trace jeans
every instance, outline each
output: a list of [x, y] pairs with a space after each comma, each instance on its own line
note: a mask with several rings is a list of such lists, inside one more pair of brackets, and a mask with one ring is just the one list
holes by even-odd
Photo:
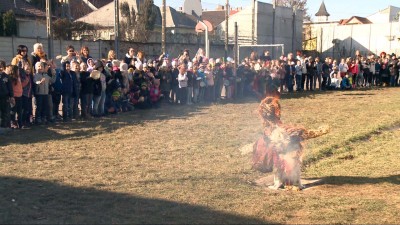
[[292, 75], [288, 75], [285, 77], [286, 81], [286, 85], [289, 92], [293, 92], [293, 77]]
[[193, 101], [194, 103], [198, 103], [199, 101], [199, 88], [194, 88], [193, 91]]
[[186, 99], [188, 94], [187, 93], [187, 87], [182, 87], [178, 89], [178, 100], [180, 104], [185, 104], [187, 103]]
[[77, 95], [76, 97], [72, 97], [73, 101], [72, 102], [72, 113], [74, 119], [75, 117], [75, 119], [79, 117], [80, 113], [79, 108], [79, 99], [80, 99]]
[[55, 93], [53, 93], [52, 96], [53, 105], [52, 110], [53, 112], [53, 116], [55, 116], [59, 115], [59, 106], [61, 102], [61, 94]]
[[9, 127], [10, 111], [10, 105], [8, 101], [9, 96], [1, 96], [0, 99], [0, 118], [1, 124], [0, 122], [0, 127], [6, 128]]
[[51, 119], [49, 104], [49, 95], [37, 95], [35, 96], [36, 100], [36, 112], [35, 114], [36, 120], [41, 121], [41, 120], [46, 118], [47, 116], [47, 119]]
[[328, 77], [325, 76], [321, 79], [323, 79], [322, 82], [322, 84], [320, 90], [326, 90], [327, 88], [328, 82], [327, 84], [328, 80]]
[[92, 94], [82, 94], [81, 97], [81, 114], [83, 118], [85, 118], [90, 114], [91, 110], [91, 108], [93, 96]]
[[307, 90], [311, 90], [315, 89], [313, 87], [314, 83], [313, 81], [314, 75], [310, 73], [308, 73], [306, 79], [306, 88]]
[[32, 115], [32, 109], [33, 111], [32, 104], [32, 98], [30, 97], [22, 96], [22, 123], [26, 125], [27, 125], [31, 123], [30, 118]]
[[63, 94], [62, 97], [62, 101], [63, 105], [62, 108], [63, 114], [63, 118], [64, 120], [71, 119], [73, 115], [73, 107], [72, 109], [74, 102], [74, 98], [70, 95], [72, 94]]
[[390, 78], [390, 86], [393, 87], [396, 85], [396, 76], [395, 75], [391, 75]]
[[48, 99], [47, 103], [48, 101], [48, 107], [47, 105], [48, 109], [48, 115], [49, 113], [48, 118], [50, 121], [53, 117], [53, 103], [52, 94], [48, 94], [47, 97], [48, 95]]
[[94, 96], [93, 113], [93, 115], [104, 115], [104, 107], [105, 103], [106, 93], [107, 92], [103, 91], [102, 90], [101, 95], [97, 96]]
[[[12, 120], [15, 124], [17, 122], [19, 128], [23, 127], [22, 126], [22, 97], [14, 97], [15, 101], [15, 105], [12, 109], [13, 115], [12, 113], [11, 122]], [[18, 115], [18, 119], [16, 119], [16, 115]]]
[[187, 87], [187, 103], [188, 105], [192, 104], [193, 91], [193, 87]]
[[302, 75], [296, 75], [296, 89], [297, 91], [301, 91], [302, 89]]
[[178, 101], [178, 95], [179, 87], [177, 86], [173, 86], [171, 90], [170, 98], [172, 103], [177, 103]]

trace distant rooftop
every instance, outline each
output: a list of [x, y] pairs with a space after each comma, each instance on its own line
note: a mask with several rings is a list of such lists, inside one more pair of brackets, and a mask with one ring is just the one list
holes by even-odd
[[330, 16], [330, 15], [327, 11], [326, 7], [324, 3], [324, 1], [322, 1], [322, 3], [319, 9], [319, 11], [314, 15], [317, 16]]

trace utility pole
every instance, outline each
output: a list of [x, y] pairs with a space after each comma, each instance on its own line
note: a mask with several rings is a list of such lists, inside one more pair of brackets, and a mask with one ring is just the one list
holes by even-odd
[[[237, 22], [235, 22], [234, 29], [234, 73], [236, 78], [235, 83], [235, 96], [237, 97], [239, 96], [239, 92], [241, 95], [241, 92], [238, 91], [237, 79], [238, 73], [237, 75], [238, 61], [238, 27]], [[243, 82], [242, 80], [241, 82]]]
[[238, 52], [239, 54], [238, 47], [238, 27], [237, 22], [235, 22], [234, 33], [235, 33], [234, 38], [234, 60], [236, 67], [239, 63], [239, 57]]
[[119, 58], [119, 0], [114, 0], [115, 6], [114, 30], [115, 45], [115, 49], [116, 57]]
[[162, 53], [166, 53], [166, 0], [162, 0]]
[[50, 0], [46, 0], [46, 15], [47, 31], [48, 49], [48, 55], [49, 59], [53, 57], [53, 53], [52, 36], [53, 36], [52, 31], [52, 17], [51, 8], [51, 4]]
[[226, 27], [225, 32], [225, 60], [227, 59], [228, 55], [228, 51], [229, 35], [229, 28], [228, 30], [229, 26], [229, 0], [226, 0], [225, 17], [225, 29]]
[[[276, 16], [276, 8], [277, 0], [274, 0], [273, 8], [273, 12], [272, 29], [272, 44], [275, 44], [275, 30], [276, 18], [275, 20]], [[275, 58], [279, 58], [275, 56], [275, 48], [272, 48], [272, 57]]]
[[256, 0], [253, 0], [252, 3], [252, 38], [251, 42], [253, 46], [255, 43], [255, 4]]
[[292, 19], [292, 52], [295, 52], [296, 51], [295, 47], [295, 43], [296, 29], [296, 8], [294, 4], [294, 2], [295, 1], [291, 0], [292, 10], [293, 10]]

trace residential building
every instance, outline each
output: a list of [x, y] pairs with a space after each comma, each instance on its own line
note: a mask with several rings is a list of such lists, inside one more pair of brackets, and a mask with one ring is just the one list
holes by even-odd
[[354, 55], [357, 50], [365, 55], [372, 53], [379, 55], [380, 52], [400, 53], [400, 24], [396, 16], [400, 12], [400, 8], [393, 6], [389, 6], [385, 9], [366, 17], [353, 16], [348, 19], [342, 19], [338, 21], [333, 21], [329, 20], [329, 14], [323, 0], [320, 8], [316, 15], [316, 22], [305, 22], [303, 28], [304, 41], [303, 44], [303, 50], [313, 51], [324, 57], [329, 56], [336, 58], [349, 57]]
[[23, 0], [0, 0], [0, 13], [4, 13], [8, 11], [13, 11], [16, 17], [17, 23], [17, 36], [22, 37], [47, 37], [46, 20], [46, 13], [43, 11], [29, 4]]

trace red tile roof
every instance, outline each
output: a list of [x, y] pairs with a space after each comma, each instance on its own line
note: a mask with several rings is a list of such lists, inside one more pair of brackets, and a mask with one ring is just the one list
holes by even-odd
[[225, 11], [221, 10], [217, 11], [203, 11], [202, 14], [202, 19], [205, 20], [209, 21], [213, 26], [214, 27], [218, 26], [221, 23], [225, 20]]

